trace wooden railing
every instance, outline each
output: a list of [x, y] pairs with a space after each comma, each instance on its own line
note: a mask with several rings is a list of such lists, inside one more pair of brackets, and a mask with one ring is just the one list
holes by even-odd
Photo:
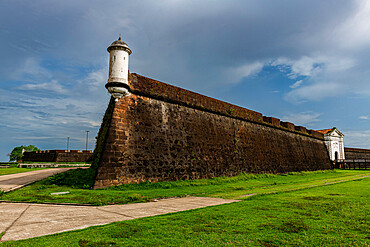
[[370, 160], [364, 159], [346, 159], [344, 160], [336, 160], [334, 164], [335, 166], [335, 168], [344, 169], [370, 169]]

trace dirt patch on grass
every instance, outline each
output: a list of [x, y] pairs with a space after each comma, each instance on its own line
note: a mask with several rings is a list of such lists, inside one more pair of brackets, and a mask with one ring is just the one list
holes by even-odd
[[290, 220], [282, 223], [278, 228], [278, 230], [288, 233], [298, 233], [303, 231], [307, 231], [309, 228], [309, 226], [305, 224], [302, 220], [298, 219], [299, 220]]

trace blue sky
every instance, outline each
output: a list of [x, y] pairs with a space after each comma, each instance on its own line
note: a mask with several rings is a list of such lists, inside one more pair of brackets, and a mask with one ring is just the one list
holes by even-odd
[[337, 127], [345, 134], [345, 146], [370, 148], [370, 3], [366, 1], [334, 0], [320, 1], [316, 0], [298, 1], [294, 0], [212, 1], [171, 0], [165, 1], [84, 1], [51, 1], [47, 0], [21, 1], [0, 1], [0, 141], [0, 161], [8, 160], [7, 154], [16, 146], [33, 144], [42, 149], [66, 149], [67, 136], [71, 138], [70, 149], [84, 149], [86, 130], [90, 130], [89, 149], [94, 149], [96, 135], [110, 97], [104, 86], [108, 76], [108, 55], [106, 48], [121, 34], [133, 52], [130, 58], [130, 71], [213, 97], [287, 121], [314, 129]]

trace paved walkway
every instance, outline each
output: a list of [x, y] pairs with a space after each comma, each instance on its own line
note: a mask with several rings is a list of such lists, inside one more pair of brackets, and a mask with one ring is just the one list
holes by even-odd
[[32, 183], [36, 181], [41, 180], [48, 177], [58, 173], [64, 172], [71, 169], [78, 169], [76, 168], [53, 168], [51, 169], [47, 169], [28, 172], [20, 173], [5, 175], [0, 176], [0, 189], [5, 191], [9, 191], [17, 189]]
[[38, 204], [16, 203], [0, 203], [0, 232], [6, 232], [1, 238], [1, 241], [17, 240], [31, 238], [56, 233], [84, 228], [96, 225], [102, 225], [114, 222], [164, 214], [224, 204], [238, 201], [236, 200], [227, 200], [219, 198], [195, 197], [187, 197], [181, 198], [165, 199], [154, 202], [119, 205], [111, 205], [98, 207], [92, 206], [76, 206], [56, 205]]

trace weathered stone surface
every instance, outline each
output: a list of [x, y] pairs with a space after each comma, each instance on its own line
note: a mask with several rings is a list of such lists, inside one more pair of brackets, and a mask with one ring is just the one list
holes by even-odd
[[248, 120], [258, 122], [262, 122], [263, 118], [261, 113], [250, 110], [215, 99], [193, 92], [158, 81], [136, 74], [130, 74], [130, 80], [129, 85], [134, 93], [170, 102], [208, 111], [237, 118], [247, 119]]
[[[231, 112], [233, 116], [217, 113], [226, 109], [220, 100], [214, 103], [213, 99], [209, 102], [200, 97], [200, 102], [179, 94], [179, 100], [191, 103], [177, 104], [158, 97], [154, 98], [133, 93], [129, 96], [122, 98], [117, 102], [111, 101], [110, 105], [115, 104], [107, 137], [104, 143], [104, 151], [101, 155], [94, 187], [99, 188], [126, 183], [134, 183], [144, 181], [166, 181], [170, 180], [207, 178], [224, 175], [229, 176], [237, 175], [241, 172], [254, 173], [268, 172], [273, 173], [308, 170], [330, 169], [330, 160], [323, 139], [311, 137], [303, 126], [299, 128], [300, 133], [290, 130], [292, 124], [288, 123], [286, 129], [268, 125], [262, 122], [262, 114], [260, 123], [253, 117], [240, 119], [237, 114], [244, 114], [244, 108]], [[200, 107], [192, 107], [191, 104], [214, 107], [215, 111], [211, 112]], [[167, 89], [160, 89], [163, 85], [159, 84], [159, 88], [165, 95]], [[171, 90], [177, 91], [176, 87], [171, 86]], [[278, 120], [271, 119], [274, 123]], [[250, 116], [260, 116], [251, 114]]]
[[350, 159], [348, 160], [355, 159], [363, 159], [370, 160], [370, 150], [368, 149], [350, 148], [344, 147], [345, 157], [345, 159]]
[[276, 118], [263, 116], [261, 113], [247, 109], [225, 102], [215, 99], [193, 92], [158, 81], [134, 73], [129, 75], [129, 81], [130, 91], [135, 94], [161, 100], [167, 102], [202, 110], [220, 115], [227, 116], [238, 119], [265, 124], [286, 130], [287, 129], [294, 132], [308, 134], [315, 138], [323, 139], [324, 137], [322, 134], [313, 130], [308, 130], [304, 127], [298, 126], [296, 129], [294, 124], [287, 122], [280, 122], [280, 120]]
[[86, 151], [72, 150], [68, 152], [64, 150], [49, 150], [45, 151], [24, 152], [23, 161], [38, 162], [88, 162], [90, 161], [93, 154], [91, 152]]
[[302, 126], [295, 126], [295, 130], [305, 134], [308, 134], [308, 132], [306, 128]]
[[281, 122], [281, 124], [280, 122], [281, 126], [291, 131], [295, 131], [295, 125], [289, 122]]
[[281, 123], [280, 119], [278, 119], [273, 117], [269, 117], [263, 116], [263, 121], [271, 124], [277, 127], [281, 127]]

